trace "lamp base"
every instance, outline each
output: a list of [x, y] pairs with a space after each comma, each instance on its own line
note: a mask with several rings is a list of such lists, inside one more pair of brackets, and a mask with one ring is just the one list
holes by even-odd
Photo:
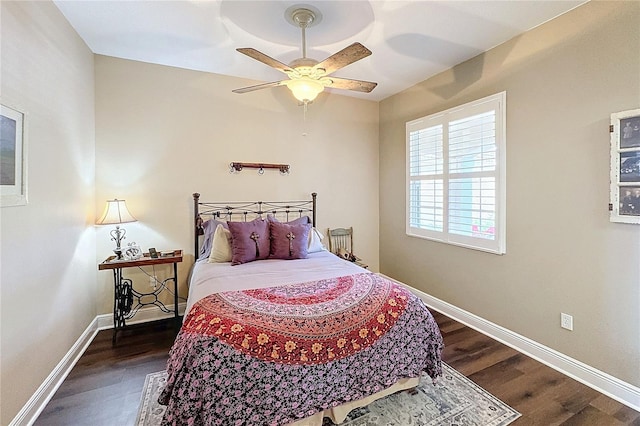
[[119, 248], [115, 249], [113, 251], [116, 255], [117, 256], [117, 260], [121, 260], [122, 258], [122, 250]]

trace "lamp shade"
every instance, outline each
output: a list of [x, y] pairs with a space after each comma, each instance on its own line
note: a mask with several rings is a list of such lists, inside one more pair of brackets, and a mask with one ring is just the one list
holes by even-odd
[[126, 205], [125, 200], [113, 199], [115, 200], [108, 200], [104, 211], [100, 219], [96, 221], [96, 224], [100, 225], [125, 223], [138, 221], [131, 214], [128, 210]]
[[286, 84], [293, 94], [295, 98], [304, 103], [313, 101], [317, 96], [320, 93], [324, 90], [324, 85], [317, 80], [312, 79], [308, 77], [303, 77], [286, 81]]

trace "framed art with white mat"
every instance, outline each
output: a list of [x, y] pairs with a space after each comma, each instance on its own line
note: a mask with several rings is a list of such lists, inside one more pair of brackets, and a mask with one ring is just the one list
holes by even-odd
[[18, 206], [27, 204], [26, 181], [26, 161], [25, 138], [25, 113], [21, 112], [14, 108], [2, 104], [0, 107], [0, 206], [4, 207], [9, 206]]

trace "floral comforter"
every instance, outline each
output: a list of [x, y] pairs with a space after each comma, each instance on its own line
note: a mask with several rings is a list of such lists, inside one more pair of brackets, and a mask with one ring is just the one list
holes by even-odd
[[393, 385], [399, 378], [418, 377], [424, 370], [434, 379], [441, 374], [442, 338], [436, 323], [422, 301], [404, 288], [376, 274], [362, 273], [342, 277], [263, 289], [213, 294], [195, 303], [185, 319], [183, 326], [170, 353], [167, 384], [160, 397], [160, 403], [167, 406], [163, 425], [284, 425], [323, 410], [366, 397]]

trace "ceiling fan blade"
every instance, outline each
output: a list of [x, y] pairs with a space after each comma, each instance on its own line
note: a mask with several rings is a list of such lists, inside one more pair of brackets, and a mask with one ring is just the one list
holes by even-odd
[[357, 61], [371, 55], [372, 52], [360, 43], [356, 42], [322, 61], [313, 67], [315, 69], [325, 69], [325, 75], [329, 75], [337, 70]]
[[267, 88], [280, 86], [286, 84], [284, 80], [283, 81], [279, 81], [260, 84], [232, 90], [232, 92], [240, 94], [262, 89]]
[[246, 55], [265, 64], [285, 73], [292, 72], [291, 68], [287, 65], [255, 49], [251, 48], [236, 48], [237, 51]]
[[373, 82], [358, 80], [347, 79], [334, 77], [332, 76], [327, 78], [333, 82], [331, 84], [327, 84], [327, 87], [356, 91], [370, 93], [377, 85], [377, 83]]

